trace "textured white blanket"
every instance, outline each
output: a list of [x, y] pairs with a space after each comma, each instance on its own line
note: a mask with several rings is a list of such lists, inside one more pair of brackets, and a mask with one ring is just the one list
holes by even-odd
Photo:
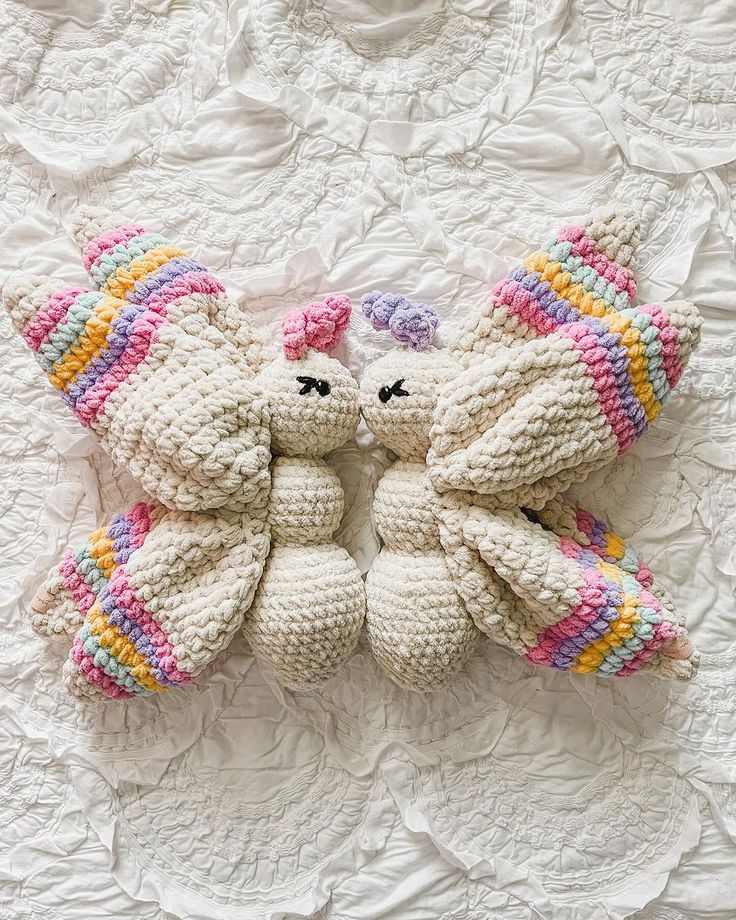
[[[378, 670], [364, 646], [323, 692], [286, 693], [238, 640], [198, 686], [135, 706], [77, 705], [60, 688], [61, 654], [31, 634], [24, 617], [28, 599], [62, 549], [138, 494], [67, 412], [0, 317], [0, 918], [32, 920], [279, 920], [310, 916], [323, 920], [732, 920], [736, 913], [736, 317], [734, 313], [736, 153], [736, 9], [732, 0], [691, 3], [669, 0], [304, 0], [212, 0], [1, 0], [0, 5], [0, 281], [17, 268], [82, 281], [78, 256], [67, 234], [70, 214], [80, 201], [105, 204], [165, 230], [215, 270], [269, 332], [286, 309], [336, 291], [396, 290], [436, 305], [447, 325], [551, 230], [615, 199], [640, 211], [644, 238], [639, 299], [692, 298], [705, 314], [704, 342], [658, 422], [630, 454], [575, 490], [577, 498], [635, 540], [685, 611], [703, 659], [697, 679], [681, 686], [637, 676], [616, 684], [542, 671], [485, 641], [451, 687], [427, 697], [398, 689]], [[339, 538], [366, 569], [377, 549], [369, 515], [372, 489], [389, 459], [362, 428], [357, 442], [332, 458], [345, 486], [347, 513]], [[340, 352], [356, 375], [391, 343], [357, 318]]]

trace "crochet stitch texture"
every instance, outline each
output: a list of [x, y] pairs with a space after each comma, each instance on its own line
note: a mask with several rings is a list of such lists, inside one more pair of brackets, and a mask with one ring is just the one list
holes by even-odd
[[[367, 628], [375, 656], [401, 685], [427, 691], [448, 682], [466, 659], [480, 630], [537, 665], [603, 676], [626, 676], [644, 668], [662, 676], [688, 678], [699, 661], [670, 597], [630, 546], [593, 515], [565, 504], [558, 494], [599, 466], [628, 449], [656, 417], [698, 341], [701, 321], [695, 306], [685, 303], [635, 306], [634, 260], [639, 225], [628, 211], [608, 207], [578, 225], [565, 227], [494, 288], [488, 301], [463, 321], [447, 349], [391, 351], [368, 369], [361, 384], [361, 410], [370, 429], [400, 458], [381, 480], [374, 499], [374, 517], [384, 545], [367, 576]], [[365, 312], [398, 296], [373, 294]]]
[[[19, 278], [6, 285], [2, 297], [15, 325], [67, 405], [151, 496], [97, 530], [53, 569], [32, 603], [31, 624], [39, 634], [63, 638], [71, 647], [65, 670], [67, 688], [79, 698], [131, 699], [186, 684], [203, 671], [226, 646], [247, 617], [247, 631], [255, 652], [291, 686], [312, 686], [326, 680], [355, 647], [366, 605], [362, 580], [353, 559], [330, 541], [342, 514], [342, 493], [336, 477], [320, 458], [352, 436], [358, 417], [357, 385], [343, 365], [317, 350], [335, 347], [350, 318], [350, 301], [340, 296], [289, 314], [285, 323], [285, 349], [295, 360], [274, 356], [257, 338], [248, 316], [227, 298], [223, 286], [207, 269], [157, 233], [99, 208], [82, 208], [72, 229], [96, 291], [35, 277]], [[323, 594], [323, 604], [301, 604], [300, 585], [308, 576]], [[303, 526], [316, 506], [330, 508], [320, 529], [313, 532]], [[301, 375], [319, 382], [318, 389], [303, 391]], [[297, 357], [289, 331], [303, 330]]]

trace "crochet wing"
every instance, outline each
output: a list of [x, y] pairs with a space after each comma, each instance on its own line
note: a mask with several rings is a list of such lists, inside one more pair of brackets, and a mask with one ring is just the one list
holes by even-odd
[[74, 233], [96, 291], [35, 276], [11, 279], [3, 291], [3, 300], [14, 324], [52, 384], [83, 425], [91, 430], [116, 462], [125, 467], [147, 492], [169, 508], [196, 510], [226, 507], [244, 509], [268, 492], [270, 458], [267, 407], [253, 383], [257, 346], [248, 319], [226, 296], [222, 284], [201, 265], [157, 233], [105, 211], [86, 208], [77, 216]]
[[488, 507], [466, 495], [444, 496], [439, 512], [440, 536], [458, 592], [479, 629], [534, 664], [576, 673], [625, 677], [643, 668], [665, 677], [690, 678], [698, 667], [698, 656], [688, 641], [683, 619], [678, 618], [671, 599], [630, 545], [589, 513], [554, 499], [536, 513]]
[[566, 226], [499, 283], [482, 309], [465, 320], [450, 350], [463, 370], [442, 388], [435, 412], [427, 459], [428, 473], [440, 500], [441, 536], [467, 607], [478, 627], [537, 664], [584, 673], [628, 675], [644, 666], [664, 675], [691, 676], [697, 660], [668, 596], [621, 538], [584, 511], [574, 512], [553, 499], [593, 470], [627, 451], [655, 420], [699, 339], [701, 319], [693, 303], [635, 305], [634, 254], [639, 228], [629, 213], [614, 208], [594, 214], [579, 226]]
[[95, 699], [103, 695], [119, 700], [145, 696], [189, 683], [227, 647], [253, 599], [270, 546], [264, 513], [251, 515], [226, 511], [195, 512], [173, 511], [156, 502], [139, 502], [88, 537], [54, 568], [32, 602], [31, 622], [35, 632], [48, 637], [62, 637], [72, 644], [64, 675], [67, 687], [74, 696]]
[[72, 645], [65, 676], [70, 692], [79, 697], [127, 699], [185, 684], [204, 669], [229, 642], [253, 599], [270, 545], [265, 515], [270, 483], [270, 435], [267, 403], [254, 379], [263, 351], [246, 315], [226, 297], [222, 284], [203, 266], [154, 231], [103, 210], [85, 208], [75, 220], [74, 233], [95, 290], [28, 276], [7, 284], [2, 295], [13, 322], [65, 403], [152, 497], [131, 507], [66, 555], [33, 600], [31, 617], [34, 630], [45, 636], [61, 636]]
[[613, 209], [590, 218], [583, 225], [565, 227], [501, 281], [482, 310], [469, 316], [455, 338], [451, 352], [465, 370], [440, 395], [428, 458], [431, 478], [438, 490], [460, 489], [494, 495], [503, 505], [537, 507], [608, 461], [627, 451], [655, 420], [699, 340], [702, 320], [694, 304], [686, 302], [634, 305], [636, 286], [631, 270], [634, 227], [630, 214]]

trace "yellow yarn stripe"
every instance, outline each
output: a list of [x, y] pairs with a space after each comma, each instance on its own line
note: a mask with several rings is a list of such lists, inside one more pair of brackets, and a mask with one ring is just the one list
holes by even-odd
[[96, 306], [93, 314], [87, 321], [83, 332], [63, 357], [62, 361], [53, 365], [53, 371], [48, 374], [48, 378], [55, 388], [65, 390], [87, 366], [107, 345], [107, 337], [111, 330], [113, 322], [117, 317], [121, 304], [110, 298], [105, 298]]
[[647, 361], [645, 351], [645, 345], [640, 339], [640, 330], [632, 325], [630, 317], [613, 312], [604, 320], [611, 330], [621, 334], [621, 341], [629, 353], [631, 363], [628, 371], [634, 387], [635, 395], [642, 405], [650, 422], [658, 415], [661, 406], [655, 395], [647, 374]]
[[104, 576], [109, 579], [117, 566], [116, 565], [113, 552], [114, 542], [111, 538], [107, 537], [104, 528], [91, 536], [88, 542], [90, 546], [89, 555], [96, 560], [96, 564]]
[[107, 280], [101, 287], [102, 291], [124, 300], [128, 292], [135, 288], [136, 283], [144, 279], [172, 259], [177, 258], [189, 258], [188, 254], [175, 246], [167, 244], [150, 250], [142, 258], [134, 260], [127, 265], [119, 267]]
[[[576, 658], [575, 663], [570, 670], [576, 673], [593, 673], [603, 661], [607, 654], [621, 646], [625, 640], [633, 637], [634, 633], [632, 624], [640, 621], [637, 609], [641, 602], [636, 596], [624, 593], [622, 602], [617, 608], [618, 618], [610, 624], [610, 628], [598, 640], [582, 651]], [[595, 566], [604, 577], [620, 585], [624, 574], [619, 567], [613, 564], [602, 561]], [[607, 536], [618, 537], [614, 533]]]
[[625, 551], [625, 545], [621, 536], [613, 532], [606, 532], [605, 537], [606, 541], [605, 554], [618, 560], [624, 559]]
[[130, 673], [145, 689], [155, 692], [161, 692], [167, 689], [161, 685], [151, 673], [151, 669], [145, 657], [138, 652], [125, 634], [116, 626], [109, 625], [108, 619], [100, 610], [98, 601], [96, 602], [87, 614], [86, 621], [89, 626], [91, 633], [97, 637], [100, 645], [114, 655], [118, 661], [130, 668]]
[[541, 279], [549, 283], [551, 288], [557, 292], [558, 296], [567, 300], [583, 314], [601, 319], [608, 325], [612, 332], [620, 333], [622, 343], [629, 353], [630, 363], [628, 371], [636, 396], [642, 405], [650, 422], [658, 415], [661, 407], [655, 395], [647, 374], [647, 362], [644, 343], [640, 341], [640, 331], [632, 325], [630, 317], [623, 316], [612, 309], [604, 299], [595, 298], [579, 284], [571, 284], [572, 277], [569, 272], [561, 272], [561, 263], [550, 259], [549, 254], [542, 252], [536, 252], [522, 261], [529, 271], [540, 272]]
[[[561, 271], [561, 263], [550, 259], [549, 254], [541, 251], [534, 253], [523, 260], [524, 266], [531, 271], [540, 273], [540, 280], [546, 281], [559, 296], [569, 300], [582, 314], [598, 318], [603, 318], [613, 310], [604, 299], [595, 298], [591, 292], [584, 289], [580, 284], [572, 285], [570, 273]], [[569, 297], [568, 293], [572, 294], [574, 300]]]

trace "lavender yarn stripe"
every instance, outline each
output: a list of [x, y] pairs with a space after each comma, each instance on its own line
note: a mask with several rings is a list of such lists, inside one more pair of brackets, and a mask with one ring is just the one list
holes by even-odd
[[611, 332], [607, 325], [599, 319], [582, 313], [565, 299], [558, 296], [546, 281], [541, 281], [539, 272], [528, 272], [524, 266], [520, 266], [509, 274], [509, 278], [518, 282], [530, 295], [547, 316], [560, 325], [582, 322], [590, 328], [592, 333], [596, 335], [606, 352], [622, 406], [632, 423], [636, 436], [640, 436], [646, 428], [648, 423], [644, 409], [634, 393], [633, 386], [628, 370], [630, 361], [627, 349], [620, 344], [621, 338], [620, 334]]
[[151, 668], [151, 672], [158, 682], [166, 686], [178, 686], [177, 682], [170, 679], [161, 666], [158, 650], [150, 638], [137, 623], [128, 617], [125, 607], [119, 604], [118, 599], [113, 592], [115, 585], [112, 581], [101, 592], [99, 602], [101, 612], [105, 614], [110, 625], [117, 626], [120, 630], [131, 642], [136, 651], [144, 657]]
[[209, 274], [208, 270], [194, 259], [184, 258], [176, 258], [166, 262], [163, 266], [140, 281], [126, 295], [129, 302], [133, 304], [144, 304], [155, 295], [161, 292], [164, 287], [183, 275], [190, 274]]
[[107, 336], [107, 347], [100, 352], [90, 363], [87, 370], [76, 377], [73, 383], [68, 386], [66, 394], [71, 400], [70, 405], [74, 410], [82, 402], [87, 391], [109, 372], [120, 358], [129, 344], [130, 338], [135, 329], [136, 321], [148, 309], [144, 306], [127, 305], [122, 307], [117, 316], [111, 324], [111, 329]]

